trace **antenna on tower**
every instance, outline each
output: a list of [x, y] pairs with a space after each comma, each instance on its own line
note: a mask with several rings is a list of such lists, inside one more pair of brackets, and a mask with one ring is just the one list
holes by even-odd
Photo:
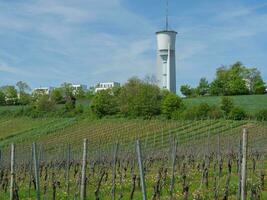
[[168, 30], [169, 22], [168, 23], [168, 19], [169, 15], [168, 17], [169, 13], [169, 2], [170, 1], [166, 0], [166, 30]]

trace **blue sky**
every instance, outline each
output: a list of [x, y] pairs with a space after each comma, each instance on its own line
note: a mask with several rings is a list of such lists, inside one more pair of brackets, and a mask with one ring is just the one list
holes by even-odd
[[[0, 0], [0, 85], [13, 84], [20, 80], [26, 81], [32, 88], [40, 86], [56, 86], [64, 82], [82, 83], [92, 85], [99, 81], [113, 81], [125, 82], [129, 77], [136, 76], [142, 77], [156, 73], [156, 43], [155, 32], [164, 28], [165, 0], [11, 0]], [[222, 65], [228, 65], [240, 60], [245, 66], [256, 67], [261, 71], [266, 82], [267, 78], [267, 0], [199, 0], [169, 0], [170, 24], [171, 28], [179, 32], [176, 45], [177, 53], [177, 85], [186, 84], [196, 85], [201, 77], [206, 77], [212, 81], [216, 68]]]

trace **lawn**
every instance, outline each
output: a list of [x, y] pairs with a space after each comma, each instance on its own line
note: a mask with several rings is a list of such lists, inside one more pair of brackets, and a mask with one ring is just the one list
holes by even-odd
[[[267, 109], [267, 95], [245, 95], [243, 96], [232, 96], [233, 100], [235, 105], [240, 107], [247, 111], [250, 114], [254, 114], [263, 109]], [[215, 96], [209, 97], [208, 96], [206, 97], [186, 98], [184, 99], [185, 105], [189, 107], [197, 105], [201, 103], [207, 103], [210, 105], [220, 105], [220, 102], [222, 97]]]

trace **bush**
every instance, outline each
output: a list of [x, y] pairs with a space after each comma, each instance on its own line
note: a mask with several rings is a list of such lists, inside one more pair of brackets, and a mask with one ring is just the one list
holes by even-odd
[[246, 118], [247, 116], [246, 112], [241, 108], [239, 107], [234, 107], [231, 111], [229, 115], [229, 118], [235, 120], [242, 120]]
[[221, 110], [225, 112], [227, 116], [229, 114], [234, 107], [234, 103], [232, 98], [228, 97], [222, 97], [221, 102]]
[[223, 113], [221, 109], [217, 106], [213, 106], [211, 107], [210, 108], [210, 109], [208, 113], [208, 118], [213, 119], [219, 119], [223, 117]]
[[0, 103], [1, 107], [3, 105], [5, 105], [5, 95], [0, 89]]
[[256, 115], [256, 119], [262, 121], [267, 121], [267, 109], [259, 111]]
[[35, 103], [35, 107], [37, 111], [46, 112], [53, 111], [55, 107], [55, 102], [51, 100], [50, 99], [48, 95], [42, 95], [44, 96], [40, 96]]
[[94, 114], [100, 118], [106, 115], [113, 115], [117, 113], [118, 113], [118, 107], [117, 98], [112, 94], [110, 90], [103, 90], [98, 92], [97, 92], [93, 99], [91, 104], [91, 108]]
[[166, 117], [170, 119], [172, 115], [172, 113], [178, 110], [182, 107], [183, 107], [183, 103], [181, 98], [176, 95], [172, 93], [168, 93], [162, 100], [161, 109], [162, 115], [163, 113]]
[[161, 95], [160, 90], [156, 85], [150, 84], [141, 80], [137, 78], [132, 78], [121, 88], [118, 97], [119, 95], [119, 100], [120, 110], [121, 114], [122, 114], [127, 117], [140, 117], [148, 119], [152, 117], [160, 114], [161, 99]]
[[192, 120], [203, 119], [207, 119], [209, 117], [209, 113], [211, 109], [209, 105], [207, 103], [203, 103], [196, 106], [186, 109], [181, 113], [176, 112], [175, 114], [175, 118], [177, 119]]

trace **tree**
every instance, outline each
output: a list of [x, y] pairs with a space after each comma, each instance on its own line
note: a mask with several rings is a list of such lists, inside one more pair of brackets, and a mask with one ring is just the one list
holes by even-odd
[[54, 101], [50, 99], [49, 95], [41, 95], [43, 96], [39, 96], [39, 97], [35, 103], [35, 107], [37, 111], [43, 112], [47, 112], [52, 111], [55, 107], [55, 103]]
[[193, 92], [192, 93], [192, 88], [188, 85], [182, 85], [180, 89], [181, 92], [184, 96], [189, 97], [191, 96]]
[[147, 83], [135, 77], [131, 78], [127, 82], [120, 90], [119, 100], [120, 110], [123, 115], [133, 117], [138, 117], [151, 118], [151, 117], [159, 114], [160, 112], [160, 104], [161, 98], [160, 89], [155, 85]]
[[58, 104], [63, 103], [65, 102], [63, 98], [61, 89], [60, 88], [56, 88], [52, 90], [51, 94], [51, 98], [54, 102]]
[[78, 99], [82, 99], [86, 97], [86, 93], [84, 89], [81, 87], [79, 87], [75, 92], [75, 97]]
[[99, 117], [103, 117], [107, 115], [113, 115], [117, 113], [118, 113], [119, 109], [118, 108], [118, 101], [116, 97], [112, 94], [111, 90], [103, 90], [96, 93], [92, 100], [91, 107], [92, 111]]
[[20, 81], [16, 83], [16, 85], [18, 88], [19, 95], [20, 94], [24, 94], [28, 92], [29, 92], [30, 88], [28, 84], [26, 82]]
[[0, 104], [1, 106], [5, 105], [6, 101], [5, 103], [5, 96], [4, 91], [3, 93], [0, 89]]
[[6, 99], [7, 106], [8, 105], [13, 105], [17, 104], [18, 100], [18, 96], [17, 91], [15, 87], [10, 85], [9, 85], [2, 87], [2, 91], [4, 92]]
[[230, 119], [237, 120], [242, 120], [246, 118], [247, 116], [246, 112], [241, 108], [239, 107], [234, 107], [231, 111], [229, 115]]
[[265, 82], [261, 79], [263, 78], [260, 78], [254, 81], [253, 82], [252, 89], [252, 93], [255, 94], [264, 94], [266, 90]]
[[29, 105], [32, 101], [32, 96], [29, 94], [25, 93], [21, 93], [19, 96], [18, 102], [20, 103], [18, 104], [25, 105]]
[[176, 95], [172, 93], [168, 93], [162, 100], [161, 109], [162, 113], [168, 118], [171, 118], [172, 114], [173, 113], [180, 109], [183, 105], [182, 99]]
[[265, 84], [261, 76], [261, 75], [260, 71], [256, 68], [246, 68], [244, 74], [244, 78], [251, 94], [264, 94], [266, 89]]
[[222, 97], [221, 102], [221, 108], [226, 114], [227, 115], [230, 113], [234, 106], [234, 103], [232, 98], [228, 97]]
[[198, 88], [197, 86], [197, 91], [198, 95], [203, 96], [209, 93], [209, 88], [210, 86], [207, 79], [205, 78], [201, 78], [199, 84]]
[[246, 84], [245, 75], [246, 68], [243, 66], [241, 62], [236, 62], [228, 68], [229, 67], [223, 66], [219, 68], [218, 68], [216, 72], [216, 76], [215, 80], [211, 83], [211, 86], [210, 91], [212, 95], [239, 95], [248, 94], [249, 92], [248, 88]]

